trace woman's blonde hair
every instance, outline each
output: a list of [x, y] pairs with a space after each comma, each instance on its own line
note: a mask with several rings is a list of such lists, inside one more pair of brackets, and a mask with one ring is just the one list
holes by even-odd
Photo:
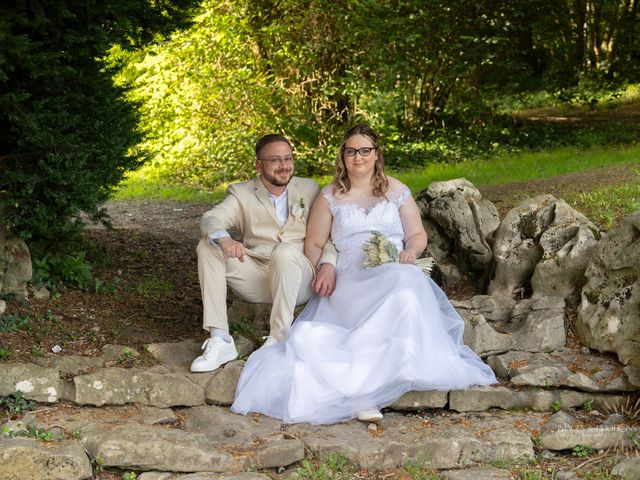
[[350, 191], [351, 185], [344, 160], [344, 147], [349, 138], [356, 135], [361, 135], [365, 136], [371, 140], [377, 152], [377, 157], [371, 182], [373, 194], [380, 197], [385, 195], [389, 188], [389, 182], [384, 172], [384, 161], [383, 152], [379, 144], [378, 136], [372, 128], [367, 125], [359, 124], [352, 127], [345, 132], [342, 143], [338, 152], [336, 160], [336, 172], [332, 181], [334, 186], [332, 191], [344, 194]]

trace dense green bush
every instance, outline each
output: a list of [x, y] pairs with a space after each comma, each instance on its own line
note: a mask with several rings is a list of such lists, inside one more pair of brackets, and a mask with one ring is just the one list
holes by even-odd
[[141, 0], [66, 2], [51, 0], [4, 2], [0, 8], [0, 141], [0, 207], [4, 208], [5, 220], [13, 232], [34, 242], [45, 242], [53, 250], [53, 243], [64, 243], [78, 231], [80, 213], [84, 212], [97, 219], [103, 215], [98, 206], [109, 197], [112, 188], [120, 182], [126, 171], [138, 167], [145, 158], [139, 149], [133, 148], [140, 140], [135, 106], [125, 100], [122, 89], [113, 85], [112, 70], [100, 60], [113, 43], [120, 42], [131, 48], [152, 39], [157, 32], [168, 32], [172, 26], [185, 19], [186, 0], [163, 0], [156, 2]]

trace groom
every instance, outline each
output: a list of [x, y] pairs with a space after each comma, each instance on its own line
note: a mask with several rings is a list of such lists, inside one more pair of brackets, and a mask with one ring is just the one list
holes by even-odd
[[[204, 353], [191, 363], [191, 372], [205, 372], [214, 370], [237, 357], [234, 341], [229, 332], [226, 305], [227, 284], [246, 301], [254, 303], [272, 303], [270, 322], [270, 333], [264, 345], [269, 346], [284, 339], [292, 321], [295, 306], [308, 301], [314, 290], [322, 295], [330, 295], [335, 285], [336, 250], [330, 242], [325, 247], [318, 268], [310, 263], [303, 253], [307, 219], [311, 205], [319, 191], [318, 185], [312, 180], [293, 176], [294, 160], [291, 143], [283, 135], [271, 134], [258, 139], [255, 149], [255, 165], [259, 175], [254, 180], [230, 185], [225, 199], [203, 215], [200, 224], [202, 237], [197, 248], [199, 277], [203, 304], [203, 328], [212, 335], [203, 344]], [[241, 241], [233, 240], [227, 231], [232, 228], [237, 229], [242, 237]]]

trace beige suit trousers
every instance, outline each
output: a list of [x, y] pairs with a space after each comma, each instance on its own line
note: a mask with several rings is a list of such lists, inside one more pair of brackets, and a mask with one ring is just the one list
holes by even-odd
[[277, 340], [284, 339], [293, 320], [295, 306], [307, 302], [313, 293], [312, 284], [313, 270], [308, 260], [299, 249], [289, 243], [280, 243], [276, 245], [268, 262], [245, 255], [244, 263], [235, 258], [225, 259], [221, 249], [210, 245], [206, 239], [201, 239], [197, 247], [198, 261], [198, 269], [203, 305], [203, 328], [209, 330], [213, 327], [229, 331], [226, 305], [227, 285], [243, 299], [251, 303], [272, 303], [270, 322], [270, 335]]

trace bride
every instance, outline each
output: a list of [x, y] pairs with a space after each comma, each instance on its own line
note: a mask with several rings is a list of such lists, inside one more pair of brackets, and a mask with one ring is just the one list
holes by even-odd
[[[380, 410], [410, 390], [447, 390], [496, 383], [494, 374], [471, 349], [462, 343], [464, 324], [439, 287], [417, 267], [412, 265], [426, 247], [427, 239], [418, 208], [408, 188], [399, 181], [384, 174], [383, 153], [374, 130], [364, 125], [357, 125], [346, 132], [337, 159], [337, 169], [334, 179], [318, 196], [311, 209], [305, 243], [305, 253], [314, 266], [318, 263], [323, 245], [331, 238], [338, 252], [335, 290], [329, 296], [315, 295], [296, 320], [284, 341], [260, 348], [250, 356], [241, 374], [231, 411], [238, 413], [258, 412], [291, 423], [303, 422], [325, 424], [357, 418], [363, 421], [378, 421], [383, 418]], [[374, 231], [382, 233], [399, 251], [399, 263], [389, 263], [365, 269], [363, 247]], [[317, 281], [314, 287], [321, 294], [327, 293], [326, 286]]]

